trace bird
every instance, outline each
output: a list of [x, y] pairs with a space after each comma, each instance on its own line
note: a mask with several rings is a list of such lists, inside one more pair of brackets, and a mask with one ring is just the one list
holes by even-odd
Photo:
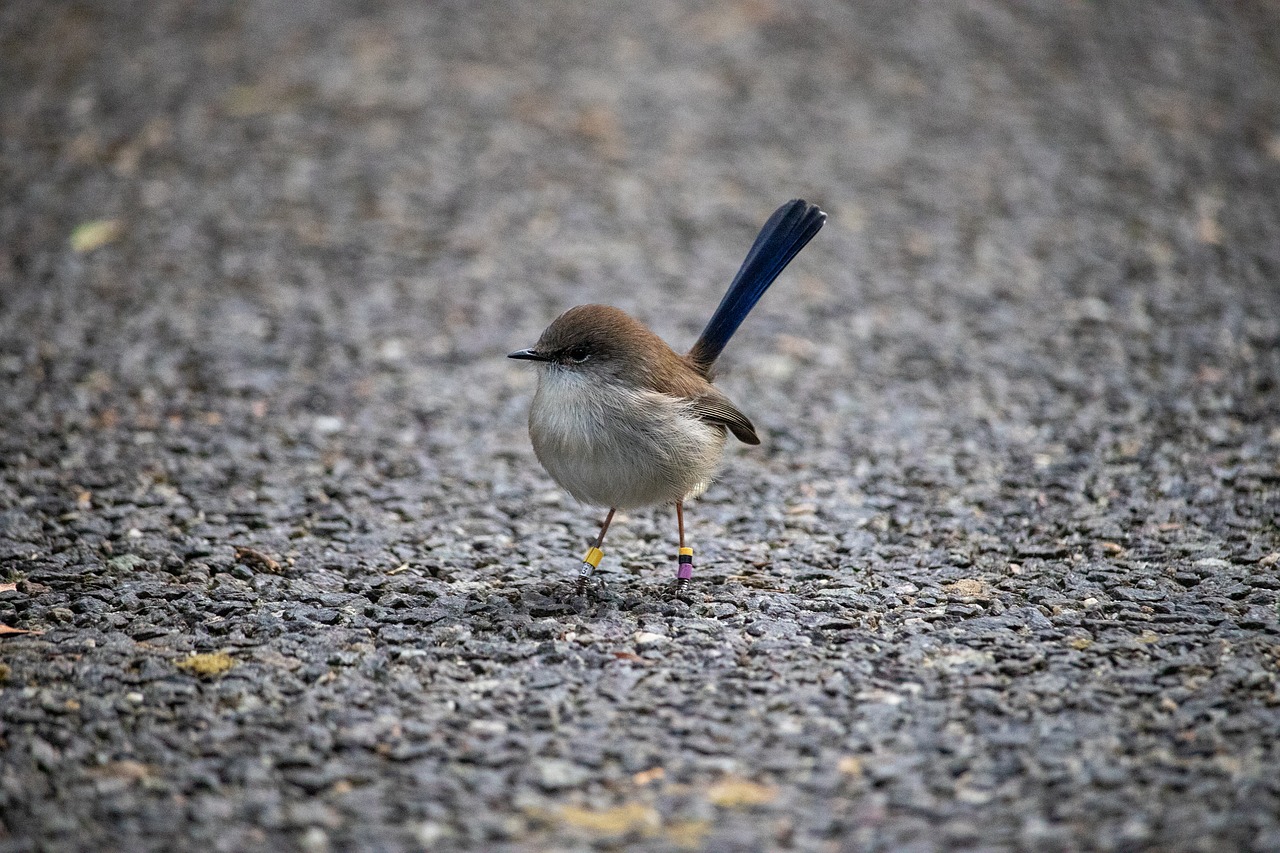
[[801, 198], [780, 206], [763, 225], [734, 279], [691, 349], [681, 356], [640, 321], [617, 308], [598, 304], [579, 305], [564, 312], [543, 331], [534, 346], [509, 353], [508, 358], [533, 362], [540, 369], [527, 423], [535, 455], [552, 479], [581, 503], [607, 508], [607, 513], [578, 570], [576, 590], [580, 596], [602, 560], [604, 538], [617, 511], [662, 504], [674, 504], [678, 530], [676, 593], [683, 591], [693, 575], [693, 549], [685, 544], [684, 502], [702, 495], [713, 479], [729, 434], [749, 446], [761, 443], [752, 421], [713, 383], [716, 361], [744, 319], [789, 263], [822, 228], [827, 214]]

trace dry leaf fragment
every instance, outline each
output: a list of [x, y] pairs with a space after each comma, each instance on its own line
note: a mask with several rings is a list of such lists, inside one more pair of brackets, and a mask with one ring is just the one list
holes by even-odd
[[840, 773], [849, 776], [859, 776], [863, 775], [863, 762], [858, 756], [843, 756], [836, 765]]
[[86, 253], [115, 241], [119, 238], [123, 231], [122, 223], [116, 219], [99, 219], [81, 223], [73, 229], [70, 238], [70, 245], [73, 251], [80, 253]]
[[90, 775], [103, 778], [113, 778], [131, 781], [140, 781], [150, 778], [153, 774], [153, 769], [150, 765], [130, 759], [124, 759], [89, 769]]
[[633, 775], [633, 783], [638, 786], [642, 786], [665, 778], [665, 770], [661, 767], [654, 767], [647, 770], [638, 772]]
[[235, 546], [235, 559], [239, 562], [256, 569], [272, 573], [277, 573], [281, 570], [279, 563], [265, 554], [249, 547]]
[[177, 662], [175, 666], [189, 671], [196, 675], [206, 677], [220, 675], [235, 666], [235, 661], [230, 655], [224, 652], [194, 654], [188, 658]]
[[661, 818], [653, 807], [640, 803], [629, 803], [602, 810], [592, 810], [578, 806], [566, 805], [560, 809], [559, 816], [565, 824], [593, 833], [603, 835], [621, 835], [634, 832], [651, 834], [661, 826]]
[[701, 849], [704, 840], [711, 830], [711, 822], [704, 820], [684, 820], [670, 823], [664, 827], [663, 834], [670, 842], [682, 849]]
[[707, 794], [708, 799], [712, 804], [729, 808], [744, 807], [766, 804], [773, 801], [777, 796], [778, 791], [776, 787], [765, 785], [737, 777], [727, 777], [709, 787]]
[[274, 93], [266, 86], [238, 85], [229, 90], [222, 99], [222, 106], [228, 116], [235, 118], [242, 118], [271, 113], [278, 108], [278, 100]]
[[986, 585], [981, 579], [965, 578], [943, 586], [944, 591], [957, 596], [970, 598], [982, 596], [987, 590]]
[[578, 133], [592, 144], [597, 154], [605, 159], [615, 161], [623, 159], [626, 153], [626, 138], [615, 113], [606, 106], [596, 105], [585, 108], [579, 115], [575, 128]]

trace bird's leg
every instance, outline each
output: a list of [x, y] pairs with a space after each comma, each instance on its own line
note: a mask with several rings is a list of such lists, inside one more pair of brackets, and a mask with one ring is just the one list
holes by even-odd
[[693, 566], [693, 549], [685, 545], [684, 521], [683, 516], [683, 501], [677, 501], [675, 505], [678, 525], [679, 539], [678, 564], [678, 571], [676, 585], [676, 593], [682, 591], [688, 583], [692, 576]]
[[585, 587], [592, 574], [599, 564], [603, 557], [601, 547], [615, 512], [615, 508], [611, 507], [604, 521], [594, 544], [583, 558], [583, 562], [580, 568], [575, 592], [580, 595], [585, 591]]

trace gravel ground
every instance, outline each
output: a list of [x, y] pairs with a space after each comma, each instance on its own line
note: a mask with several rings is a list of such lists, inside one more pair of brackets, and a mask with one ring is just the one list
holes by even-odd
[[[14, 0], [0, 5], [0, 623], [31, 633], [0, 636], [0, 851], [325, 850], [1280, 850], [1280, 12], [1272, 2], [822, 2], [172, 2]], [[759, 426], [764, 446], [730, 451], [721, 480], [687, 514], [700, 565], [687, 601], [670, 598], [676, 534], [669, 509], [628, 513], [614, 524], [596, 593], [575, 598], [571, 580], [600, 513], [575, 506], [536, 465], [524, 431], [534, 375], [506, 358], [568, 305], [602, 300], [634, 312], [679, 347], [691, 343], [768, 212], [794, 195], [820, 203], [832, 217], [727, 349], [722, 385]]]

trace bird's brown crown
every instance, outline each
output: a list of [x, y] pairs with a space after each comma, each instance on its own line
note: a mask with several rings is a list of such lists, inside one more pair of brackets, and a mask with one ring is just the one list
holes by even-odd
[[701, 370], [675, 351], [642, 323], [619, 309], [607, 305], [589, 304], [571, 308], [551, 323], [541, 335], [534, 349], [549, 362], [563, 367], [601, 372], [650, 389], [692, 397], [701, 392], [708, 383]]

